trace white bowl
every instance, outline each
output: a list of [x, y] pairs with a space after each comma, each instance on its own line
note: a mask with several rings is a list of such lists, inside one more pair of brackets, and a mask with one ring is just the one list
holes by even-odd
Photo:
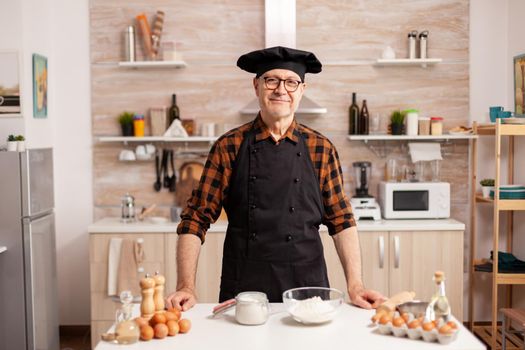
[[164, 224], [168, 222], [169, 220], [167, 218], [163, 217], [149, 217], [148, 219], [151, 223], [156, 224]]
[[331, 321], [336, 315], [344, 297], [344, 293], [334, 288], [316, 287], [303, 287], [288, 290], [283, 293], [283, 302], [287, 310], [296, 321], [306, 324], [319, 324]]

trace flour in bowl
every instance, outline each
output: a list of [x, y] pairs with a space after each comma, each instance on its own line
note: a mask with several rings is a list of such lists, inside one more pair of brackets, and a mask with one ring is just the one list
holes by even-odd
[[291, 308], [290, 312], [295, 319], [301, 322], [308, 323], [320, 323], [328, 321], [332, 319], [334, 315], [336, 310], [334, 306], [330, 305], [329, 301], [325, 301], [318, 296], [299, 301]]

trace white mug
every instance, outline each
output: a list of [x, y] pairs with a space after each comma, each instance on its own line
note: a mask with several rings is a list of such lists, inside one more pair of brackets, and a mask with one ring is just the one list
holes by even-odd
[[119, 155], [119, 160], [124, 161], [132, 161], [136, 160], [135, 154], [133, 151], [129, 150], [122, 150]]

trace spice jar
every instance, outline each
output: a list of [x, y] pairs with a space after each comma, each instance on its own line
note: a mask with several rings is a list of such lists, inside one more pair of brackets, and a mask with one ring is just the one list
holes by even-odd
[[431, 124], [430, 118], [426, 117], [420, 117], [418, 123], [419, 131], [419, 135], [430, 135], [430, 122]]
[[145, 134], [145, 130], [144, 115], [140, 114], [135, 114], [133, 118], [134, 134], [135, 137], [143, 137]]
[[237, 294], [236, 299], [235, 319], [238, 323], [246, 325], [257, 325], [264, 324], [268, 318], [268, 300], [266, 294], [261, 292], [245, 292]]
[[431, 117], [431, 135], [442, 135], [443, 123], [443, 118], [441, 117]]

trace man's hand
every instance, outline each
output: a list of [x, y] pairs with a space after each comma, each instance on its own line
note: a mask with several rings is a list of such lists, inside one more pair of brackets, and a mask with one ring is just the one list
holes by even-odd
[[357, 306], [366, 309], [374, 309], [378, 307], [382, 302], [387, 299], [380, 293], [376, 291], [372, 290], [365, 289], [362, 287], [357, 287], [350, 290], [348, 290], [349, 296], [352, 303]]
[[166, 299], [166, 306], [169, 310], [169, 308], [176, 308], [184, 312], [188, 310], [196, 304], [196, 297], [195, 293], [192, 289], [188, 288], [182, 288], [169, 295]]

